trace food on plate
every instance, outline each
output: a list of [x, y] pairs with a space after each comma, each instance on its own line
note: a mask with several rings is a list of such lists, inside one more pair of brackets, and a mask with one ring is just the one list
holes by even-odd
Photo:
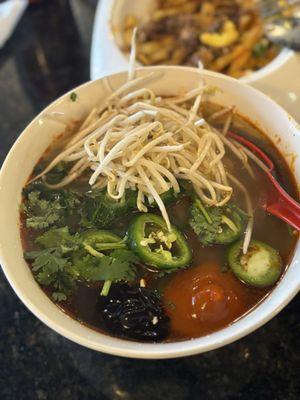
[[221, 106], [214, 103], [215, 88], [207, 87], [199, 72], [199, 85], [191, 90], [172, 97], [154, 93], [147, 83], [156, 78], [155, 73], [144, 71], [136, 77], [134, 70], [130, 69], [128, 81], [114, 91], [81, 122], [54, 141], [38, 162], [24, 188], [20, 216], [24, 256], [37, 282], [49, 297], [64, 311], [87, 326], [113, 336], [140, 341], [174, 341], [199, 337], [223, 328], [244, 315], [267, 296], [287, 268], [298, 237], [286, 223], [265, 212], [264, 202], [270, 189], [268, 180], [256, 157], [229, 135], [232, 131], [249, 139], [268, 153], [276, 166], [277, 177], [292, 196], [298, 196], [291, 172], [277, 149], [257, 128], [240, 116], [234, 106]]
[[130, 51], [132, 31], [137, 26], [137, 59], [144, 65], [151, 65], [160, 64], [197, 66], [200, 60], [206, 69], [224, 73], [237, 78], [244, 76], [265, 66], [278, 54], [279, 48], [268, 41], [263, 32], [263, 23], [256, 8], [255, 0], [214, 0], [210, 1], [200, 0], [158, 0], [154, 11], [145, 22], [141, 22], [132, 15], [128, 15], [122, 23], [122, 50], [126, 52]]

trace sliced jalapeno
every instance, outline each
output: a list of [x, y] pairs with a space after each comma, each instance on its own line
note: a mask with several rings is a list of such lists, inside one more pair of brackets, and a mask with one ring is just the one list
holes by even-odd
[[242, 246], [242, 241], [238, 241], [231, 246], [228, 253], [228, 262], [234, 274], [242, 281], [256, 287], [266, 287], [274, 284], [280, 276], [282, 269], [282, 261], [278, 251], [272, 247], [265, 243], [257, 240], [251, 240], [247, 253], [243, 255]]
[[159, 216], [148, 213], [137, 216], [130, 224], [128, 232], [128, 243], [132, 250], [147, 264], [158, 268], [159, 269], [174, 269], [181, 268], [189, 264], [192, 256], [191, 251], [183, 234], [174, 226], [171, 227], [171, 231], [168, 231], [167, 227], [163, 219]]

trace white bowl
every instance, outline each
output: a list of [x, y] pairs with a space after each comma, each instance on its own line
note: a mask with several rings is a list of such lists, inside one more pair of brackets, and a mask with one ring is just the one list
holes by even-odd
[[[147, 20], [155, 6], [155, 1], [151, 0], [136, 1], [128, 0], [100, 0], [97, 9], [95, 16], [90, 61], [90, 75], [93, 80], [106, 75], [124, 70], [128, 68], [128, 56], [122, 52], [116, 42], [122, 43], [122, 31], [121, 33], [122, 22], [127, 15], [134, 15], [139, 20]], [[300, 68], [300, 54], [297, 54], [291, 50], [284, 48], [271, 62], [261, 69], [246, 76], [240, 79], [244, 82], [252, 84], [257, 88], [270, 96], [286, 109], [300, 123], [300, 79], [298, 79]], [[114, 27], [115, 33], [112, 32], [112, 26]]]
[[[214, 349], [234, 341], [251, 332], [272, 318], [290, 301], [300, 288], [299, 260], [300, 256], [300, 246], [298, 245], [292, 261], [283, 278], [266, 300], [241, 319], [222, 330], [197, 339], [173, 343], [145, 344], [118, 339], [101, 334], [84, 326], [61, 311], [44, 293], [35, 281], [23, 257], [19, 229], [19, 209], [22, 188], [40, 157], [48, 146], [62, 131], [64, 124], [53, 119], [53, 113], [65, 113], [55, 118], [67, 122], [86, 116], [89, 109], [103, 101], [110, 91], [104, 79], [108, 79], [111, 87], [116, 88], [127, 79], [127, 74], [123, 72], [101, 79], [87, 83], [75, 89], [79, 99], [72, 103], [69, 92], [53, 103], [38, 115], [24, 131], [14, 145], [3, 164], [0, 175], [0, 254], [3, 270], [12, 287], [23, 302], [37, 317], [54, 330], [73, 341], [90, 348], [100, 351], [121, 356], [140, 358], [171, 358], [199, 353]], [[205, 71], [203, 74], [207, 83], [218, 87], [222, 90], [216, 95], [215, 101], [224, 105], [236, 105], [239, 111], [263, 130], [272, 140], [277, 142], [283, 154], [300, 153], [300, 129], [292, 118], [279, 106], [263, 94], [243, 83], [223, 75]], [[147, 85], [158, 94], [173, 95], [196, 86], [199, 81], [199, 71], [193, 68], [177, 67], [150, 67], [138, 69], [138, 74], [144, 74], [154, 70], [159, 77]], [[298, 157], [294, 166], [298, 182], [300, 182], [300, 162]]]

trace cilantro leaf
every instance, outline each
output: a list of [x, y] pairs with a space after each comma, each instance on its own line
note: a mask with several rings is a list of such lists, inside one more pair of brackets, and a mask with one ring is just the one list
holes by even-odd
[[132, 190], [127, 190], [122, 198], [118, 201], [111, 199], [105, 190], [100, 190], [96, 189], [86, 193], [84, 198], [83, 205], [80, 211], [81, 215], [81, 225], [86, 228], [92, 228], [94, 227], [103, 229], [111, 226], [116, 220], [124, 215], [128, 210], [136, 208], [136, 193]]
[[89, 281], [96, 281], [109, 280], [115, 282], [122, 280], [129, 281], [134, 280], [136, 275], [136, 271], [133, 265], [128, 261], [117, 258], [110, 256], [105, 256], [98, 258], [88, 255], [82, 258], [81, 258], [75, 262], [73, 267], [79, 277], [84, 280]]
[[[208, 212], [208, 209], [201, 204], [202, 208], [198, 204], [197, 200], [193, 204], [191, 208], [191, 213], [190, 226], [191, 226], [203, 245], [214, 243], [215, 239], [218, 234], [219, 230], [222, 220], [222, 209], [219, 207], [211, 207]], [[205, 211], [209, 216], [210, 220], [206, 217]], [[205, 212], [201, 209], [204, 208]]]
[[76, 92], [71, 92], [70, 97], [71, 101], [74, 102], [76, 101], [78, 96]]
[[56, 248], [49, 248], [41, 250], [25, 253], [25, 259], [30, 260], [34, 260], [32, 264], [32, 270], [36, 279], [41, 285], [48, 286], [52, 285], [56, 292], [61, 292], [60, 298], [64, 297], [66, 298], [76, 286], [76, 283], [74, 279], [76, 276], [71, 267], [71, 264], [68, 259], [63, 257], [62, 253]]
[[221, 244], [228, 244], [237, 240], [243, 233], [248, 217], [243, 211], [233, 204], [227, 204], [222, 207], [208, 207], [203, 205], [200, 200], [196, 198], [191, 207], [191, 215], [189, 223], [198, 237], [199, 241], [204, 245]]
[[68, 169], [66, 164], [62, 161], [61, 161], [51, 170], [46, 174], [46, 179], [47, 183], [52, 184], [56, 184], [60, 182], [63, 178], [67, 176], [68, 172]]
[[55, 289], [52, 295], [55, 301], [59, 301], [66, 300], [67, 296], [76, 288], [76, 283], [77, 275], [72, 266], [72, 263], [70, 259], [70, 253], [78, 249], [79, 243], [77, 235], [71, 236], [67, 227], [62, 227], [64, 228], [51, 229], [36, 239], [36, 242], [43, 247], [43, 249], [25, 253], [25, 258], [28, 260], [33, 260], [32, 269], [36, 280], [42, 285], [47, 286], [51, 286]]
[[127, 249], [117, 249], [110, 251], [110, 255], [95, 256], [88, 253], [85, 248], [83, 239], [86, 235], [70, 234], [68, 227], [53, 228], [42, 234], [36, 239], [36, 243], [42, 247], [42, 249], [25, 253], [25, 259], [32, 261], [32, 270], [36, 280], [42, 285], [52, 287], [53, 291], [52, 296], [55, 301], [65, 301], [76, 287], [78, 280], [89, 282], [104, 281], [117, 282], [121, 280], [130, 281], [136, 279], [136, 271], [134, 264], [138, 262], [138, 258], [134, 253]]
[[135, 280], [136, 273], [135, 269], [130, 263], [126, 261], [122, 261], [116, 258], [106, 256], [104, 260], [100, 259], [101, 265], [101, 274], [98, 275], [101, 280], [109, 280], [115, 282], [122, 280], [127, 281]]
[[68, 217], [78, 212], [78, 205], [80, 204], [79, 193], [69, 190], [61, 190], [57, 191], [51, 190], [45, 186], [42, 182], [38, 181], [39, 182], [34, 182], [27, 188], [24, 191], [25, 200], [22, 209], [26, 217], [26, 227], [34, 229], [45, 229], [54, 226], [59, 226], [63, 224], [66, 224]]
[[139, 259], [136, 254], [129, 250], [125, 249], [117, 249], [110, 253], [110, 257], [121, 260], [125, 262], [134, 263], [138, 263], [139, 261]]
[[67, 297], [65, 293], [59, 292], [54, 292], [53, 291], [52, 296], [54, 300], [54, 301], [58, 302], [67, 300]]
[[66, 253], [77, 250], [80, 242], [78, 235], [70, 235], [68, 227], [61, 227], [63, 228], [51, 229], [40, 236], [36, 240], [36, 242], [45, 248], [51, 248], [55, 247], [60, 249], [62, 253]]
[[69, 215], [71, 213], [77, 212], [76, 207], [80, 205], [81, 204], [80, 195], [79, 193], [72, 190], [64, 190], [59, 193], [60, 199], [61, 204], [69, 211]]
[[27, 216], [26, 220], [26, 224], [27, 228], [39, 229], [43, 229], [47, 228], [60, 220], [63, 212], [62, 207], [58, 199], [54, 199], [53, 201], [42, 199], [39, 191], [33, 191], [28, 194], [28, 198], [24, 205], [24, 211]]

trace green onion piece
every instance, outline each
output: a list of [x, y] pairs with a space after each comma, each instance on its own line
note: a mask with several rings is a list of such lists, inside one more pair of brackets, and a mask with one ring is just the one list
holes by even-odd
[[268, 49], [268, 43], [266, 42], [259, 42], [253, 47], [252, 52], [252, 53], [255, 58], [260, 58], [264, 57]]
[[204, 216], [206, 220], [209, 224], [212, 224], [213, 221], [212, 220], [205, 208], [200, 200], [201, 199], [196, 199], [196, 203], [199, 208]]
[[73, 91], [70, 95], [70, 98], [72, 102], [75, 102], [77, 99], [77, 94], [74, 92]]
[[103, 285], [100, 295], [103, 296], [107, 296], [109, 292], [112, 282], [113, 281], [107, 280], [106, 280]]
[[95, 246], [98, 249], [96, 250], [103, 251], [108, 250], [121, 249], [126, 248], [126, 244], [123, 242], [116, 243], [112, 242], [110, 243], [96, 243]]
[[99, 252], [96, 250], [91, 246], [85, 243], [83, 243], [85, 250], [87, 250], [91, 255], [95, 257], [100, 258], [104, 256], [101, 252]]

